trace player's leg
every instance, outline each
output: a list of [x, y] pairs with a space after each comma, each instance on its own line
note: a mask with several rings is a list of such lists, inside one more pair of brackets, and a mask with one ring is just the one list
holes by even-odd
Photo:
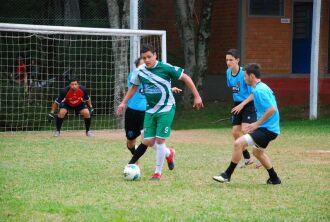
[[[234, 138], [234, 141], [236, 141], [241, 135], [242, 130], [243, 132], [243, 128], [245, 123], [243, 122], [244, 120], [244, 107], [241, 112], [237, 114], [233, 114], [232, 117], [232, 126], [233, 124], [232, 130], [232, 134]], [[243, 150], [244, 162], [242, 166], [242, 167], [246, 167], [245, 166], [253, 163], [253, 159], [247, 149], [247, 145]]]
[[136, 142], [136, 138], [140, 135], [143, 128], [144, 112], [135, 110], [128, 108], [127, 108], [125, 112], [125, 124], [124, 122], [125, 127], [126, 139], [127, 137], [126, 146], [133, 156], [134, 155]]
[[63, 103], [60, 104], [60, 109], [58, 114], [57, 117], [58, 118], [55, 118], [56, 127], [56, 131], [54, 135], [55, 137], [56, 135], [56, 137], [60, 135], [60, 131], [61, 131], [62, 124], [66, 115], [68, 111], [68, 107]]
[[83, 116], [85, 124], [86, 136], [93, 136], [92, 132], [90, 130], [91, 122], [91, 118], [89, 110], [84, 102], [83, 104], [82, 104], [77, 107], [76, 108], [76, 112], [81, 112], [79, 113]]
[[174, 156], [175, 152], [174, 149], [170, 149], [166, 146], [165, 141], [170, 136], [171, 132], [172, 123], [174, 118], [175, 112], [175, 107], [171, 107], [173, 108], [169, 111], [156, 114], [157, 118], [156, 143], [155, 141], [156, 155], [156, 165], [155, 172], [152, 178], [153, 179], [159, 180], [161, 176], [164, 163], [166, 158], [168, 165], [169, 169], [172, 170], [174, 169]]
[[244, 135], [235, 140], [234, 145], [231, 161], [228, 167], [225, 172], [221, 173], [219, 176], [215, 176], [212, 178], [216, 181], [224, 183], [225, 182], [229, 182], [234, 171], [241, 158], [243, 152], [244, 146], [245, 148], [248, 144], [245, 139], [244, 136]]
[[[245, 107], [241, 110], [242, 118], [242, 130], [243, 134], [245, 134], [247, 133], [246, 129], [247, 125], [253, 123], [257, 121], [256, 109], [255, 109], [253, 100], [250, 102], [244, 106]], [[243, 155], [245, 159], [245, 164], [248, 165], [253, 163], [254, 162], [252, 157], [250, 157], [250, 154], [244, 151], [243, 154]]]
[[248, 140], [249, 144], [253, 144], [254, 148], [253, 149], [253, 154], [260, 162], [265, 168], [268, 171], [269, 177], [268, 181], [267, 179], [267, 184], [281, 184], [281, 181], [274, 169], [270, 159], [268, 155], [266, 154], [265, 150], [271, 140], [274, 140], [277, 136], [277, 134], [271, 132], [264, 128], [259, 128], [250, 134], [246, 134], [246, 140]]
[[146, 113], [145, 112], [144, 121], [144, 138], [140, 145], [135, 149], [133, 156], [129, 162], [129, 164], [135, 164], [139, 159], [146, 151], [148, 146], [152, 147], [153, 146], [155, 142], [156, 128], [156, 124], [154, 116], [154, 114]]

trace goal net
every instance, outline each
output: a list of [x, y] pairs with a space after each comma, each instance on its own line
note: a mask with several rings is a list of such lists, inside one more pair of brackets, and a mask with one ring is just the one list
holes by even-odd
[[[152, 44], [157, 50], [158, 58], [166, 63], [166, 31], [116, 29], [84, 28], [76, 27], [44, 26], [0, 23], [0, 131], [29, 131], [54, 130], [54, 123], [48, 123], [46, 114], [50, 111], [52, 102], [57, 98], [61, 90], [68, 85], [71, 78], [76, 78], [88, 89], [95, 112], [92, 121], [92, 130], [122, 128], [123, 117], [116, 117], [116, 109], [127, 90], [127, 76], [131, 70], [130, 66], [138, 56], [140, 44]], [[76, 130], [84, 128], [84, 122], [81, 117], [73, 112], [69, 112], [63, 125], [63, 130]]]

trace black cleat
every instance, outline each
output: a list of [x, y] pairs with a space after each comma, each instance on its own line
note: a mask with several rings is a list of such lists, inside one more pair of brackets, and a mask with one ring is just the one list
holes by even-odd
[[281, 181], [279, 177], [278, 176], [275, 180], [271, 180], [271, 178], [268, 179], [266, 183], [272, 185], [276, 185], [281, 184]]

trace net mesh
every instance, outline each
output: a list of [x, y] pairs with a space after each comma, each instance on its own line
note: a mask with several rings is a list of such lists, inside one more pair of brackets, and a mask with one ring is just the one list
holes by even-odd
[[[0, 51], [1, 55], [0, 62], [0, 94], [1, 98], [0, 107], [0, 131], [25, 131], [54, 130], [54, 123], [47, 122], [47, 114], [50, 110], [52, 102], [57, 98], [62, 88], [68, 85], [71, 78], [77, 78], [81, 85], [85, 86], [89, 92], [95, 112], [92, 121], [92, 130], [99, 129], [113, 129], [122, 127], [122, 117], [115, 116], [115, 111], [126, 90], [127, 82], [127, 76], [129, 72], [130, 36], [92, 35], [54, 33], [50, 34], [6, 31], [0, 31]], [[84, 128], [84, 121], [80, 116], [71, 111], [67, 116], [62, 128], [64, 130], [75, 130]], [[141, 44], [152, 44], [159, 50], [157, 55], [161, 56], [161, 36], [155, 35], [139, 35]]]

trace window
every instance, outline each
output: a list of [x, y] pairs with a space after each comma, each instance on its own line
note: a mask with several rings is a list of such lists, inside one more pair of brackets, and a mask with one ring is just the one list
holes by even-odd
[[249, 3], [249, 15], [266, 16], [283, 16], [284, 14], [284, 0], [250, 0]]

